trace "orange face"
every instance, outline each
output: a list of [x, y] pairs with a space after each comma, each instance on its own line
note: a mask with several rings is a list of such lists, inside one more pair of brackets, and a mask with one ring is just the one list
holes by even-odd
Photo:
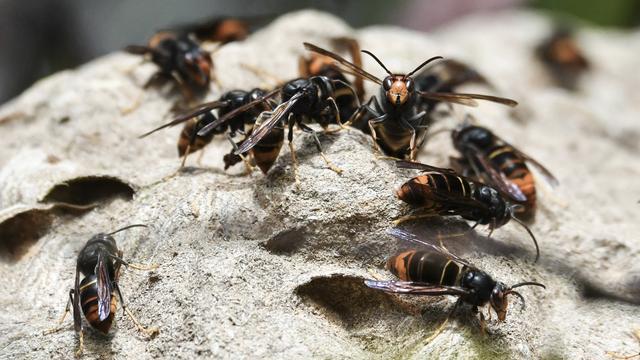
[[188, 71], [190, 79], [197, 84], [204, 87], [208, 85], [210, 81], [210, 74], [213, 66], [212, 61], [209, 54], [204, 52], [199, 52], [193, 51], [185, 55], [185, 62], [188, 67], [184, 70]]
[[504, 285], [499, 284], [493, 289], [490, 300], [490, 304], [493, 309], [496, 313], [498, 317], [499, 321], [504, 321], [506, 317], [507, 310], [508, 304], [507, 293], [504, 288]]
[[402, 75], [395, 75], [386, 77], [383, 83], [383, 87], [385, 91], [386, 96], [389, 102], [395, 106], [400, 106], [406, 103], [410, 96], [413, 91], [413, 80], [409, 78]]
[[577, 47], [574, 42], [570, 39], [558, 39], [553, 45], [551, 50], [554, 56], [558, 62], [563, 63], [572, 63], [576, 61], [579, 56], [579, 51]]
[[208, 54], [197, 59], [197, 66], [200, 70], [198, 75], [197, 80], [199, 84], [205, 86], [209, 83], [210, 79], [209, 75], [212, 70], [212, 63], [211, 59]]
[[504, 321], [506, 317], [508, 301], [505, 297], [504, 302], [503, 307], [502, 307], [498, 309], [493, 308], [496, 311], [499, 321]]
[[149, 40], [148, 45], [149, 48], [154, 48], [158, 46], [159, 44], [165, 40], [170, 39], [175, 39], [176, 35], [170, 32], [164, 31], [163, 31], [155, 33]]
[[211, 39], [213, 41], [219, 41], [225, 43], [233, 41], [240, 41], [246, 39], [249, 33], [249, 28], [247, 23], [243, 21], [235, 19], [227, 19], [222, 21], [219, 26], [216, 30]]

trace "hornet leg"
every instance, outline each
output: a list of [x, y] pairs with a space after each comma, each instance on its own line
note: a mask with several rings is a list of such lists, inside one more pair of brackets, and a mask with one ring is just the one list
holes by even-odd
[[407, 221], [409, 221], [427, 218], [436, 216], [440, 216], [437, 214], [433, 214], [427, 213], [429, 214], [410, 215], [404, 216], [393, 221], [393, 225], [398, 225]]
[[307, 125], [300, 123], [299, 126], [303, 131], [312, 135], [319, 153], [329, 168], [338, 174], [341, 174], [343, 170], [334, 165], [326, 156], [323, 151], [318, 137], [316, 131], [307, 126]]
[[185, 153], [183, 156], [180, 167], [176, 173], [181, 171], [185, 166], [186, 160], [189, 154], [190, 154], [191, 144], [188, 144]]
[[43, 335], [47, 335], [50, 334], [55, 333], [63, 329], [62, 324], [66, 317], [70, 311], [70, 306], [73, 301], [73, 299], [74, 289], [70, 289], [69, 294], [69, 299], [67, 302], [64, 312], [62, 316], [58, 321], [58, 325], [54, 328], [49, 329], [43, 332]]
[[293, 141], [293, 127], [295, 123], [292, 119], [292, 115], [289, 115], [288, 120], [288, 143], [290, 150], [292, 159], [292, 163], [296, 188], [299, 190], [301, 188], [298, 170], [298, 162]]
[[492, 222], [492, 223], [489, 228], [490, 230], [488, 236], [487, 234], [487, 238], [491, 238], [492, 235], [494, 230], [495, 230], [495, 218]]
[[417, 155], [417, 146], [416, 139], [417, 133], [415, 127], [411, 123], [420, 119], [425, 116], [426, 112], [422, 112], [407, 120], [401, 119], [401, 123], [405, 128], [409, 129], [411, 133], [410, 146], [409, 145], [410, 151], [410, 160], [415, 162]]
[[[341, 128], [333, 131], [326, 131], [329, 132], [336, 132], [349, 127], [352, 123], [353, 116], [346, 122], [348, 123], [343, 124], [340, 115], [340, 111], [334, 98], [332, 97], [327, 98], [333, 105], [336, 112], [336, 118], [337, 122], [340, 127]], [[339, 80], [332, 80], [333, 83], [341, 84], [351, 91], [356, 101], [358, 110], [362, 107], [360, 101], [359, 97], [355, 90], [347, 83], [343, 81]], [[374, 99], [376, 97], [371, 97]], [[372, 101], [370, 99], [369, 103]]]
[[424, 341], [424, 345], [428, 344], [432, 341], [440, 334], [441, 334], [444, 329], [457, 308], [461, 303], [462, 302], [460, 298], [458, 298], [458, 299], [451, 310], [449, 312], [447, 316], [443, 322], [437, 327], [433, 334], [426, 339]]
[[[241, 158], [245, 165], [247, 174], [251, 174], [253, 172], [254, 168], [245, 155], [239, 154], [238, 156]], [[234, 152], [238, 150], [238, 144], [233, 140], [231, 136], [227, 133], [227, 138], [231, 144], [234, 150]]]
[[378, 158], [385, 157], [382, 153], [382, 152], [378, 144], [378, 140], [376, 131], [375, 130], [375, 125], [376, 125], [383, 122], [387, 119], [387, 115], [382, 115], [382, 116], [368, 121], [368, 125], [373, 139], [373, 145], [375, 156]]
[[328, 100], [332, 105], [336, 113], [336, 122], [338, 123], [339, 127], [338, 129], [330, 130], [325, 130], [324, 133], [328, 134], [337, 132], [345, 129], [349, 130], [347, 124], [343, 124], [341, 120], [340, 113], [338, 106], [334, 98], [330, 97], [329, 96]]
[[152, 337], [159, 333], [159, 328], [155, 327], [144, 327], [137, 319], [125, 304], [119, 285], [115, 282], [115, 288], [119, 295], [123, 310], [123, 311], [131, 320], [139, 331], [147, 335]]
[[351, 116], [347, 122], [342, 125], [347, 127], [361, 119], [359, 118], [363, 116], [367, 113], [372, 114], [375, 118], [382, 116], [382, 112], [375, 109], [380, 107], [377, 104], [377, 100], [375, 96], [372, 96], [368, 102], [358, 108]]
[[174, 80], [178, 86], [186, 102], [186, 104], [191, 104], [195, 97], [192, 91], [182, 79], [178, 73], [172, 72], [171, 76]]
[[124, 260], [119, 256], [114, 255], [110, 254], [109, 256], [120, 264], [124, 265], [125, 267], [134, 269], [138, 270], [149, 271], [157, 269], [159, 265], [157, 264], [147, 264], [131, 263]]
[[75, 354], [77, 356], [75, 357], [80, 357], [84, 351], [84, 331], [82, 328], [80, 331], [79, 342], [79, 346]]
[[202, 160], [204, 156], [205, 150], [206, 148], [203, 147], [200, 151], [200, 152], [196, 161], [196, 164], [201, 167], [202, 167]]

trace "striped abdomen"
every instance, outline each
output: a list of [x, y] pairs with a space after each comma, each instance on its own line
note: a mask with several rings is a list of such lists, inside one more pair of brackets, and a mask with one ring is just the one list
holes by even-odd
[[424, 208], [428, 210], [432, 210], [436, 212], [447, 208], [448, 205], [435, 197], [433, 191], [437, 189], [440, 192], [449, 194], [456, 197], [470, 197], [472, 192], [469, 182], [456, 175], [436, 172], [429, 172], [413, 178], [403, 184], [396, 192], [397, 197], [401, 200], [411, 205]]
[[265, 175], [275, 162], [279, 154], [284, 141], [284, 128], [276, 126], [251, 149], [252, 155], [256, 164]]
[[86, 277], [81, 281], [79, 290], [80, 302], [81, 307], [87, 321], [92, 327], [106, 334], [110, 330], [116, 310], [116, 298], [113, 292], [111, 294], [110, 313], [108, 317], [102, 321], [99, 320], [98, 308], [97, 279], [95, 275], [91, 275]]
[[452, 286], [458, 285], [459, 280], [462, 269], [460, 265], [454, 262], [441, 254], [435, 252], [420, 250], [409, 250], [392, 257], [387, 261], [387, 269], [400, 279], [406, 281], [424, 282], [425, 283]]
[[527, 200], [521, 204], [525, 206], [525, 213], [533, 213], [536, 203], [536, 192], [534, 179], [532, 174], [526, 164], [524, 159], [515, 152], [510, 146], [499, 145], [489, 149], [487, 157], [493, 166], [519, 187], [523, 194], [527, 197]]
[[184, 126], [180, 135], [177, 146], [178, 148], [179, 156], [184, 156], [188, 149], [189, 154], [200, 150], [210, 143], [214, 136], [214, 132], [206, 136], [195, 136], [194, 142], [190, 144], [192, 138], [197, 130], [197, 121], [193, 120], [187, 122]]

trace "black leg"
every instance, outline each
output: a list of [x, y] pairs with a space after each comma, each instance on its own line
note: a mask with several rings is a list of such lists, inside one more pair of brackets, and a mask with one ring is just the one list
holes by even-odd
[[410, 154], [410, 160], [414, 162], [417, 156], [416, 137], [416, 129], [407, 121], [401, 118], [400, 121], [401, 125], [403, 126], [411, 132], [411, 137], [409, 146]]
[[382, 156], [382, 152], [378, 144], [378, 140], [376, 131], [375, 130], [375, 125], [379, 124], [387, 120], [387, 116], [386, 114], [381, 116], [374, 119], [369, 120], [368, 123], [369, 128], [373, 139], [373, 144], [374, 150], [378, 156]]
[[295, 124], [298, 119], [294, 118], [293, 114], [290, 113], [287, 119], [288, 125], [288, 132], [287, 136], [292, 160], [292, 164], [294, 173], [295, 185], [297, 189], [300, 189], [300, 181], [298, 171], [298, 163], [294, 145], [293, 142], [293, 128]]
[[289, 114], [288, 119], [288, 131], [287, 138], [289, 142], [292, 142], [293, 140], [293, 129], [295, 125], [298, 120], [297, 117], [294, 118], [293, 114]]
[[242, 154], [236, 155], [234, 151], [237, 151], [239, 147], [237, 143], [233, 139], [231, 135], [227, 133], [226, 137], [231, 144], [233, 149], [233, 151], [224, 157], [225, 167], [225, 171], [229, 167], [237, 163], [237, 160], [232, 157], [236, 156], [241, 159], [244, 163], [248, 174], [249, 174], [253, 171], [253, 167], [247, 158]]
[[349, 120], [343, 125], [346, 126], [356, 123], [360, 120], [361, 117], [368, 113], [373, 115], [376, 118], [382, 116], [382, 111], [376, 109], [371, 107], [372, 103], [375, 108], [379, 107], [377, 100], [375, 96], [373, 96], [365, 104], [360, 106], [351, 116]]
[[298, 126], [303, 132], [307, 133], [312, 135], [318, 151], [322, 153], [322, 149], [321, 144], [317, 135], [316, 131], [311, 128], [305, 124], [303, 123], [299, 123]]
[[304, 132], [312, 135], [318, 151], [325, 162], [330, 169], [339, 174], [342, 173], [342, 169], [341, 169], [336, 166], [327, 158], [322, 149], [321, 144], [317, 135], [317, 132], [303, 123], [299, 123], [298, 125]]
[[330, 97], [329, 96], [328, 101], [332, 104], [331, 108], [335, 111], [335, 115], [336, 121], [340, 128], [334, 131], [329, 131], [325, 128], [325, 133], [327, 133], [336, 132], [341, 130], [347, 128], [345, 124], [342, 123], [342, 121], [339, 108], [334, 98]]
[[375, 109], [377, 113], [383, 113], [382, 107], [381, 106], [378, 101], [376, 97], [373, 97], [373, 102], [372, 102]]
[[490, 226], [490, 230], [488, 235], [487, 238], [491, 238], [492, 235], [496, 225], [496, 220], [494, 219], [493, 218], [492, 223]]
[[341, 84], [351, 91], [350, 92], [354, 95], [355, 100], [356, 98], [357, 106], [360, 107], [361, 105], [360, 100], [356, 91], [347, 83], [341, 80], [332, 80], [333, 83], [337, 84]]

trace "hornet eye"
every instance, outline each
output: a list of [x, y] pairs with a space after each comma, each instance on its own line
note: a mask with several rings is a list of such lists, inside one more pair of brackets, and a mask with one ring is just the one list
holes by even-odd
[[414, 90], [414, 83], [412, 79], [408, 78], [405, 83], [406, 83], [407, 90], [410, 92]]
[[383, 82], [383, 86], [386, 91], [390, 90], [393, 82], [391, 78], [389, 77], [387, 77]]

